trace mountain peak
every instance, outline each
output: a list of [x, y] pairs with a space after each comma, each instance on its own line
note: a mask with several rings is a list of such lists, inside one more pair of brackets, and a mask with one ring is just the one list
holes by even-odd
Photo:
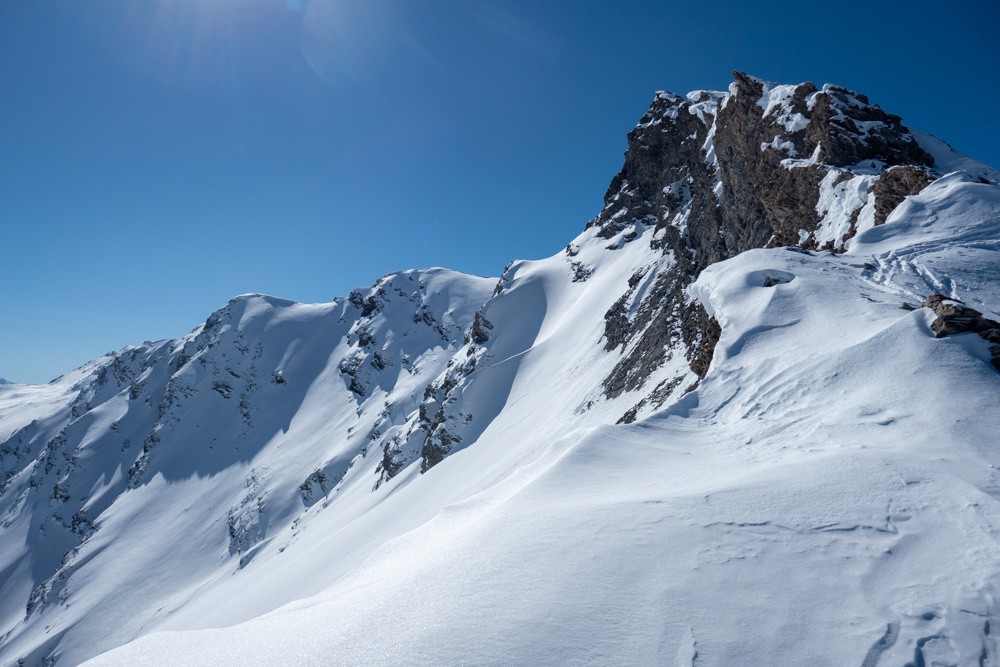
[[627, 150], [597, 216], [559, 254], [509, 263], [497, 280], [436, 268], [394, 272], [329, 303], [303, 304], [256, 293], [236, 296], [185, 337], [125, 347], [48, 384], [0, 392], [0, 559], [0, 663], [76, 663], [113, 649], [96, 664], [288, 660], [368, 662], [572, 662], [655, 663], [665, 655], [712, 664], [736, 663], [750, 655], [765, 664], [906, 662], [969, 664], [1000, 653], [990, 632], [1000, 571], [986, 555], [1000, 550], [996, 396], [1000, 351], [996, 172], [909, 128], [863, 96], [836, 85], [774, 84], [738, 71], [727, 91], [658, 92], [629, 135]]
[[684, 97], [660, 91], [629, 136], [623, 169], [613, 180], [605, 196], [605, 209], [587, 226], [597, 226], [608, 239], [636, 221], [661, 227], [693, 200], [695, 217], [685, 220], [685, 229], [701, 237], [708, 263], [765, 244], [799, 244], [810, 238], [840, 249], [853, 232], [848, 225], [836, 239], [817, 231], [824, 220], [817, 210], [821, 196], [821, 182], [831, 172], [844, 179], [858, 175], [875, 176], [865, 189], [872, 189], [877, 176], [891, 166], [906, 166], [913, 175], [911, 190], [929, 181], [918, 176], [934, 166], [934, 160], [897, 116], [889, 114], [860, 94], [826, 83], [821, 89], [810, 83], [787, 85], [770, 82], [736, 71], [728, 92], [698, 90]]

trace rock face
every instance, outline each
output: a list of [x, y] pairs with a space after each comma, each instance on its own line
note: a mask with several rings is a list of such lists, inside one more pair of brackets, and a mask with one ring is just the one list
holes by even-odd
[[874, 225], [883, 224], [890, 213], [908, 196], [917, 194], [933, 180], [933, 175], [928, 169], [917, 166], [910, 165], [892, 167], [883, 172], [875, 182], [873, 189], [875, 202]]
[[[587, 226], [597, 228], [601, 237], [629, 242], [647, 227], [655, 227], [657, 248], [674, 259], [673, 267], [659, 275], [632, 318], [625, 317], [625, 305], [633, 295], [627, 292], [606, 315], [605, 348], [622, 350], [622, 359], [603, 384], [608, 397], [641, 388], [649, 374], [681, 349], [698, 377], [706, 373], [719, 325], [698, 305], [685, 298], [684, 290], [706, 266], [752, 248], [787, 245], [840, 251], [860, 227], [881, 224], [906, 196], [915, 194], [930, 182], [933, 158], [922, 149], [898, 116], [888, 114], [864, 96], [836, 86], [774, 85], [736, 71], [728, 93], [696, 91], [683, 97], [661, 91], [630, 135], [624, 163], [605, 196], [605, 208]], [[629, 288], [633, 291], [641, 276], [636, 275]]]

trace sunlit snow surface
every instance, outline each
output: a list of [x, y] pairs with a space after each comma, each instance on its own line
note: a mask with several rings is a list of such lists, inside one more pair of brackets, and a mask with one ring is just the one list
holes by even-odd
[[[497, 372], [511, 365], [507, 384], [476, 399], [503, 408], [475, 443], [450, 456], [417, 481], [413, 465], [374, 494], [359, 485], [308, 518], [284, 551], [268, 550], [239, 571], [197, 579], [197, 589], [177, 590], [136, 640], [88, 664], [456, 664], [903, 665], [919, 653], [926, 664], [999, 664], [1000, 591], [1000, 375], [989, 365], [987, 344], [973, 333], [936, 340], [929, 328], [931, 311], [901, 309], [936, 291], [963, 299], [989, 317], [1000, 318], [1000, 188], [959, 172], [939, 180], [898, 208], [884, 225], [861, 232], [841, 255], [777, 249], [751, 251], [706, 269], [690, 291], [716, 315], [723, 331], [708, 378], [676, 404], [630, 426], [606, 426], [612, 407], [582, 409], [609, 368], [597, 347], [604, 311], [634, 267], [655, 260], [646, 243], [633, 242], [610, 254], [585, 231], [577, 259], [596, 268], [587, 284], [570, 282], [564, 256], [514, 266], [508, 290], [484, 311], [493, 319], [523, 317], [521, 333], [495, 346]], [[153, 538], [121, 544], [118, 560], [175, 558], [154, 585], [173, 591], [173, 579], [190, 583], [188, 557]], [[182, 501], [190, 487], [213, 482], [209, 477], [154, 482], [140, 490], [166, 509], [209, 514], [207, 507]], [[126, 567], [141, 592], [143, 568]], [[139, 518], [123, 511], [115, 520], [126, 523]]]

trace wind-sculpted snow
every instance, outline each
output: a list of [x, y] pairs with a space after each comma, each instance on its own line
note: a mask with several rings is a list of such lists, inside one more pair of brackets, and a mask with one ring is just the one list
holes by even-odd
[[781, 86], [740, 74], [728, 92], [659, 93], [630, 136], [624, 166], [605, 196], [605, 208], [565, 250], [547, 259], [510, 263], [497, 281], [436, 269], [400, 272], [328, 304], [298, 304], [262, 295], [238, 296], [185, 338], [125, 348], [43, 386], [0, 385], [0, 662], [75, 664], [108, 650], [94, 664], [338, 663], [343, 664], [563, 663], [640, 664], [995, 664], [1000, 500], [1000, 379], [988, 336], [957, 332], [938, 339], [928, 295], [1000, 319], [1000, 191], [994, 171], [903, 125], [862, 96], [834, 86]]

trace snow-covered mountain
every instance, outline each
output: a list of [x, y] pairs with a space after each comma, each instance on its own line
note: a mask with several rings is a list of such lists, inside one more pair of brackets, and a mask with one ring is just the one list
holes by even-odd
[[439, 269], [400, 272], [329, 304], [303, 305], [263, 295], [237, 296], [184, 338], [125, 348], [44, 385], [0, 386], [0, 664], [154, 663], [513, 664], [1000, 664], [995, 628], [1000, 615], [1000, 223], [1000, 174], [907, 127], [863, 96], [834, 86], [774, 85], [738, 72], [728, 92], [659, 93], [630, 136], [624, 166], [605, 195], [605, 207], [562, 252], [545, 260], [513, 262], [490, 280]]

